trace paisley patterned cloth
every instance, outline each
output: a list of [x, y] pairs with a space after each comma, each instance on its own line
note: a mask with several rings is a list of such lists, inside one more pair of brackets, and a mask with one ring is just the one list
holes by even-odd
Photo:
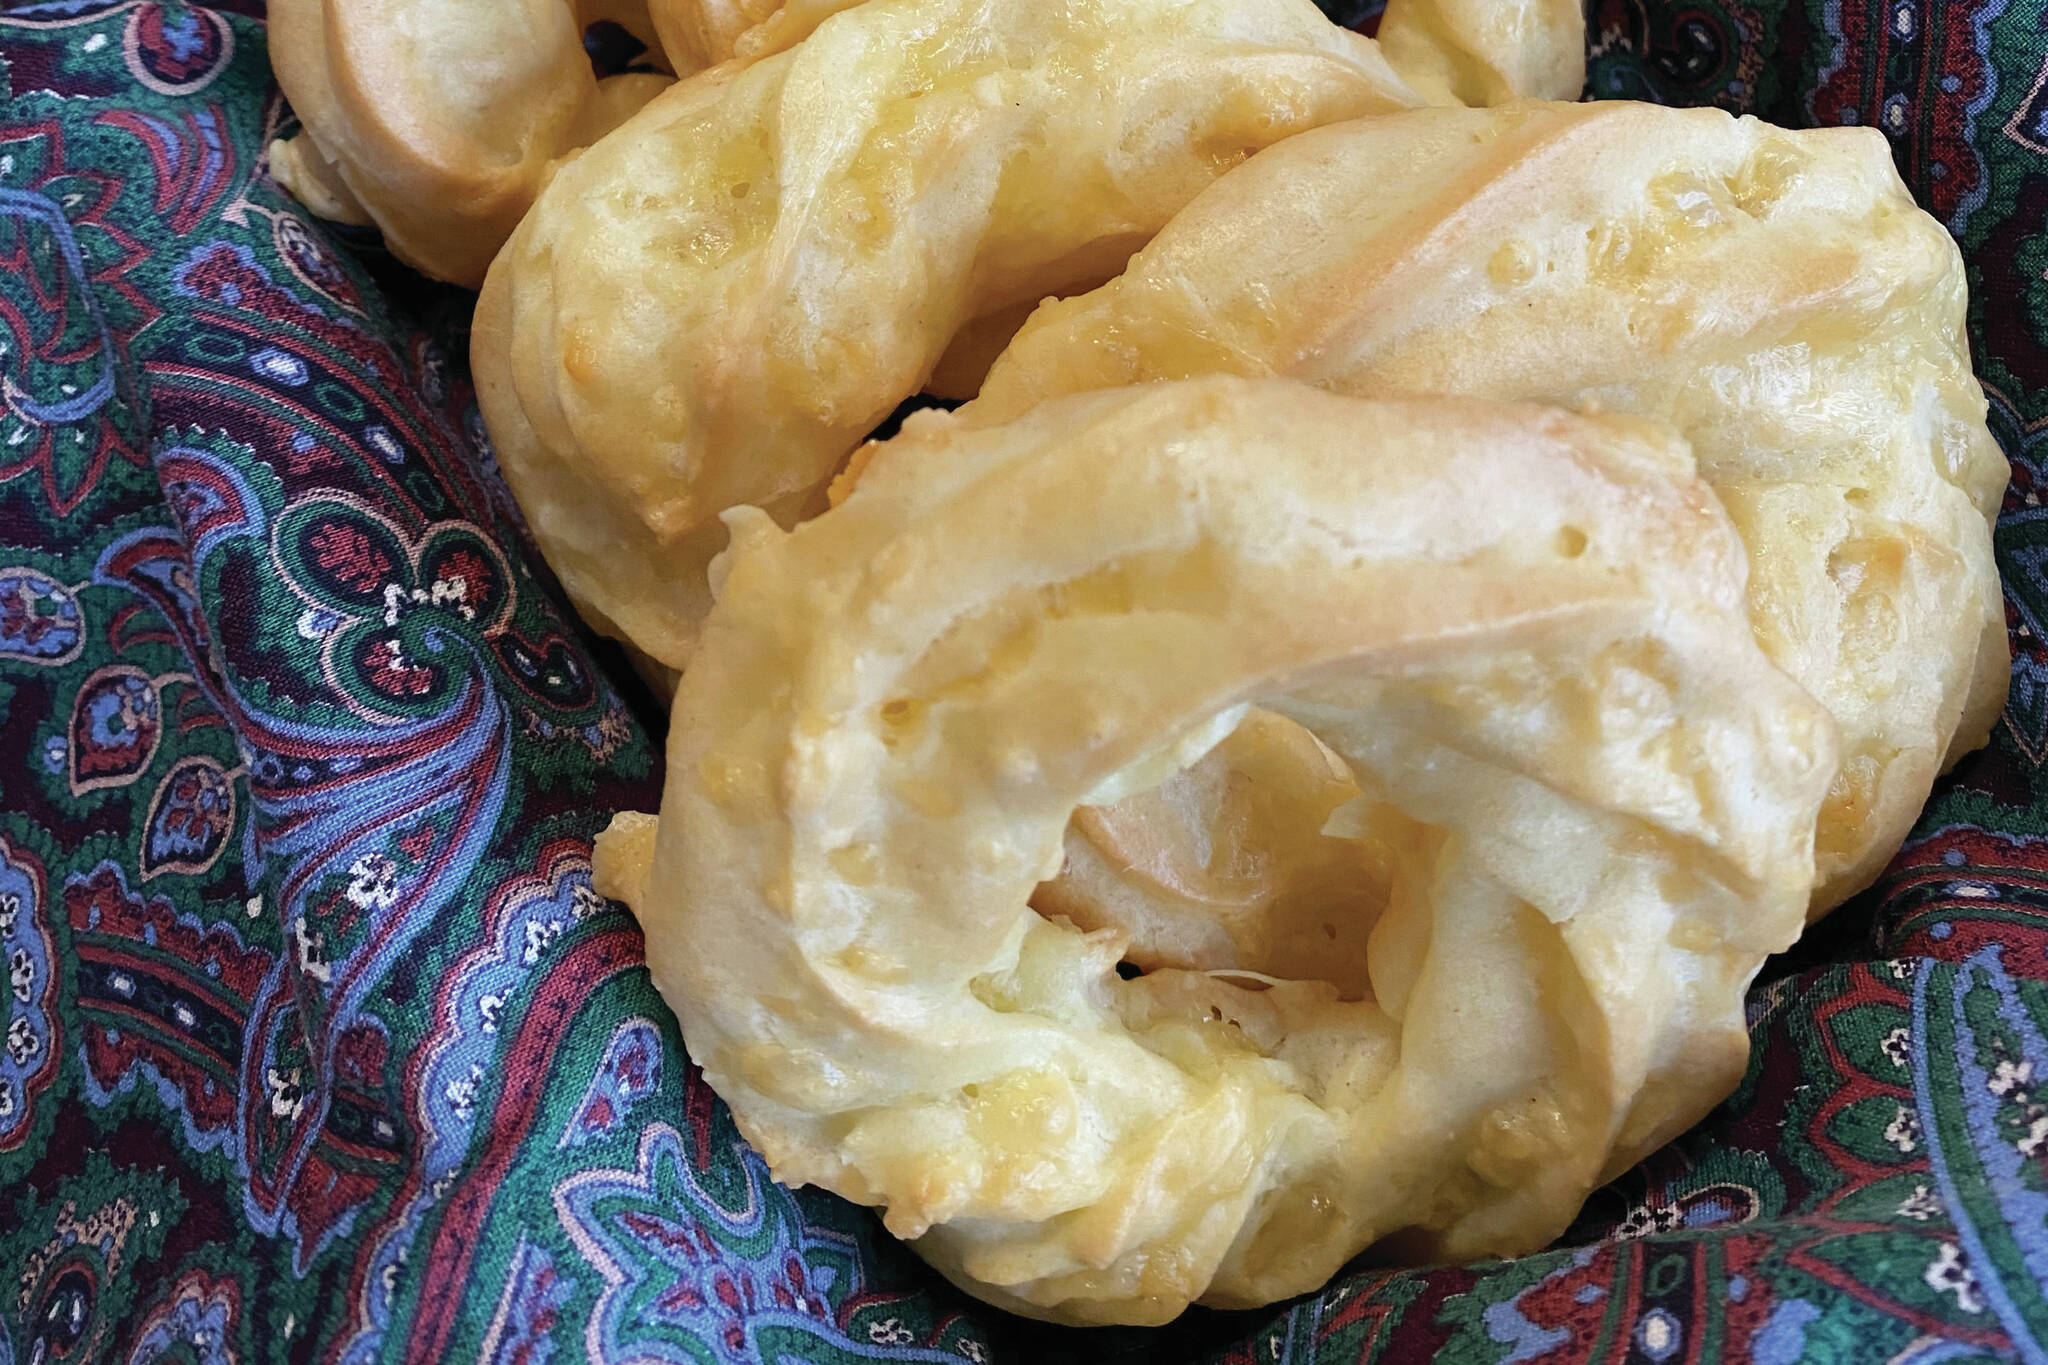
[[[1558, 1248], [1517, 1261], [1399, 1272], [1358, 1268], [1312, 1299], [1251, 1314], [1194, 1313], [1164, 1330], [1077, 1332], [1017, 1322], [965, 1300], [836, 1198], [775, 1187], [696, 1074], [647, 979], [633, 922], [589, 889], [589, 841], [611, 810], [656, 802], [660, 718], [623, 666], [576, 628], [498, 481], [465, 376], [467, 303], [310, 218], [264, 174], [264, 146], [288, 118], [270, 79], [256, 0], [0, 0], [0, 1151], [0, 1365], [65, 1361], [946, 1362], [1540, 1362], [2048, 1360], [2048, 518], [2039, 497], [2048, 403], [2048, 40], [2038, 6], [2011, 0], [1595, 0], [1592, 93], [1753, 110], [1786, 124], [1870, 122], [1886, 131], [1915, 194], [1954, 230], [1970, 259], [1975, 351], [2014, 476], [1998, 541], [2016, 657], [2012, 705], [1992, 744], [1945, 783], [1886, 880], [1768, 972], [1751, 1005], [1756, 1055], [1742, 1086], [1703, 1126], [1597, 1197]], [[1343, 21], [1371, 24], [1370, 6], [1330, 4]]]

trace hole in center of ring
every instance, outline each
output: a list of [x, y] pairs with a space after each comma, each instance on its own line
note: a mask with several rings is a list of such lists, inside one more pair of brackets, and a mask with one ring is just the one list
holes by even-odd
[[1393, 893], [1402, 861], [1430, 841], [1429, 831], [1384, 803], [1365, 799], [1347, 766], [1303, 726], [1272, 712], [1254, 710], [1207, 753], [1161, 783], [1106, 805], [1081, 807], [1068, 823], [1061, 874], [1037, 887], [1030, 902], [1041, 915], [1064, 918], [1086, 931], [1113, 930], [1129, 940], [1118, 974], [1126, 982], [1162, 968], [1205, 973], [1244, 989], [1262, 991], [1270, 980], [1329, 982], [1346, 1001], [1372, 998], [1368, 945]]

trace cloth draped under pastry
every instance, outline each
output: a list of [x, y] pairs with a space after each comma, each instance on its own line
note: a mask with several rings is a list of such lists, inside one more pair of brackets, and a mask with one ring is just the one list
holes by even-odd
[[1165, 1329], [1070, 1331], [1027, 1323], [968, 1301], [848, 1203], [772, 1185], [686, 1057], [629, 917], [589, 890], [590, 841], [612, 813], [659, 800], [659, 712], [555, 590], [496, 479], [465, 374], [467, 295], [425, 284], [362, 231], [320, 222], [266, 174], [265, 148], [296, 131], [278, 97], [254, 0], [66, 0], [0, 9], [0, 958], [0, 1359], [67, 1359], [1069, 1362], [1545, 1360], [2017, 1359], [2040, 1352], [2048, 1314], [2037, 1266], [2045, 1109], [2048, 673], [2037, 435], [2048, 418], [2048, 307], [2037, 240], [2047, 144], [2035, 108], [2048, 46], [2029, 7], [1976, 0], [1819, 4], [1596, 0], [1590, 11], [1589, 93], [1750, 110], [1784, 125], [1879, 129], [1915, 199], [1954, 234], [1966, 263], [1972, 360], [2012, 473], [1996, 541], [2014, 683], [1989, 745], [1942, 780], [1898, 859], [1767, 972], [1747, 1002], [1752, 1061], [1731, 1099], [1600, 1192], [1551, 1249], [1512, 1260], [1343, 1270], [1323, 1292], [1258, 1313], [1192, 1312]]

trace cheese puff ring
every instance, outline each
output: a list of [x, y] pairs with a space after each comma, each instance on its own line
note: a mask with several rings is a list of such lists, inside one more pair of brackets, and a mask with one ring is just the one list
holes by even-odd
[[[271, 146], [271, 167], [278, 180], [323, 218], [378, 226], [392, 252], [429, 276], [476, 288], [492, 257], [530, 204], [555, 158], [595, 140], [672, 82], [670, 76], [635, 72], [597, 80], [583, 45], [584, 29], [598, 21], [615, 21], [651, 45], [657, 38], [644, 0], [274, 0], [269, 7], [269, 47], [280, 85], [301, 121], [303, 132]], [[655, 0], [675, 12], [696, 12], [697, 0]]]
[[[1736, 1082], [1745, 1061], [1742, 991], [1765, 956], [1795, 939], [1810, 882], [1812, 820], [1834, 766], [1830, 721], [1758, 648], [1744, 618], [1742, 545], [1677, 439], [1648, 423], [1462, 400], [1365, 403], [1282, 382], [1216, 378], [1060, 399], [1002, 427], [935, 412], [913, 416], [842, 505], [788, 533], [757, 509], [737, 509], [703, 643], [676, 696], [659, 828], [629, 816], [599, 848], [601, 889], [629, 900], [645, 929], [649, 965], [706, 1076], [777, 1177], [883, 1207], [886, 1224], [956, 1283], [1002, 1307], [1063, 1322], [1162, 1323], [1191, 1302], [1250, 1307], [1317, 1286], [1361, 1248], [1398, 1231], [1404, 1257], [1525, 1252], [1554, 1238], [1596, 1184], [1692, 1122]], [[1339, 925], [1363, 982], [1174, 970], [1120, 980], [1121, 939], [1029, 910], [1075, 808], [1151, 787], [1228, 732], [1254, 700], [1308, 727], [1349, 767], [1388, 859], [1387, 882]]]
[[1431, 109], [1322, 130], [1261, 155], [1201, 196], [1108, 287], [1037, 311], [990, 373], [979, 400], [993, 421], [1057, 393], [1211, 372], [1293, 376], [1329, 390], [1371, 396], [1455, 393], [1556, 402], [1658, 418], [1684, 432], [1749, 548], [1751, 621], [1767, 654], [1827, 706], [1839, 725], [1845, 762], [1819, 822], [1816, 916], [1870, 883], [1909, 831], [1939, 770], [1984, 741], [2001, 708], [2010, 666], [1990, 528], [2009, 475], [1968, 362], [1963, 265], [1949, 235], [1909, 199], [1881, 134], [1864, 128], [1793, 132], [1718, 112], [1602, 102], [1483, 110]]
[[717, 514], [735, 504], [761, 505], [784, 524], [822, 508], [824, 484], [865, 433], [924, 383], [958, 331], [1009, 306], [1100, 283], [1202, 188], [1251, 152], [1311, 126], [1420, 103], [1367, 39], [1333, 25], [1307, 0], [872, 0], [828, 18], [793, 49], [681, 83], [557, 175], [493, 267], [476, 316], [472, 352], [482, 410], [502, 467], [550, 563], [588, 620], [675, 669], [685, 664], [709, 600], [704, 568], [727, 539]]

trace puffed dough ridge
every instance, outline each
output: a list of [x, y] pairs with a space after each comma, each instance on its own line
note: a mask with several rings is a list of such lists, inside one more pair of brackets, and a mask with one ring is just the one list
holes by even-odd
[[[689, 1049], [776, 1177], [881, 1207], [888, 1226], [955, 1282], [1001, 1307], [1066, 1322], [1164, 1322], [1192, 1301], [1246, 1307], [1314, 1288], [1364, 1246], [1399, 1232], [1403, 1255], [1454, 1259], [1529, 1251], [1561, 1232], [1589, 1190], [1694, 1121], [1736, 1082], [1746, 1054], [1743, 990], [1764, 957], [1797, 937], [1811, 880], [1813, 819], [1836, 764], [1827, 714], [1762, 655], [1746, 619], [1743, 545], [1678, 438], [1643, 422], [1476, 401], [1364, 402], [1281, 382], [1215, 378], [1055, 399], [1006, 424], [963, 413], [914, 415], [841, 505], [788, 533], [746, 508], [713, 575], [719, 596], [675, 700], [659, 826], [635, 816], [599, 846], [599, 878], [639, 915], [654, 979], [680, 1017]], [[1217, 742], [1253, 702], [1306, 727], [1345, 762], [1362, 794], [1352, 818], [1386, 850], [1385, 884], [1339, 924], [1343, 982], [1165, 970], [1120, 980], [1123, 939], [1034, 914], [1026, 899], [1057, 867], [1072, 812], [1153, 787]]]

